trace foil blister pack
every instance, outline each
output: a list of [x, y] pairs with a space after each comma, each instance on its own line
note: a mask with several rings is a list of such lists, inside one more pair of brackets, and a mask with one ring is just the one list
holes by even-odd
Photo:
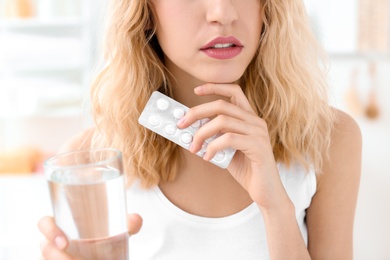
[[[175, 143], [188, 150], [191, 145], [194, 136], [197, 130], [208, 122], [209, 118], [198, 120], [189, 127], [182, 129], [178, 128], [177, 125], [178, 121], [182, 118], [189, 109], [189, 108], [169, 97], [155, 90], [152, 94], [138, 120], [141, 125]], [[228, 148], [218, 152], [210, 161], [212, 163], [222, 168], [227, 168], [236, 151], [236, 149]], [[219, 136], [217, 135], [206, 140], [203, 145], [201, 150], [197, 154], [198, 156], [203, 157], [207, 149], [208, 143], [209, 143]]]

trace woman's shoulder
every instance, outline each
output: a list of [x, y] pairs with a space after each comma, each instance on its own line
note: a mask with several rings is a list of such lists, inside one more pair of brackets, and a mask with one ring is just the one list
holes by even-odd
[[326, 179], [326, 176], [336, 175], [340, 178], [342, 174], [349, 175], [353, 173], [360, 175], [362, 144], [362, 134], [359, 126], [355, 119], [346, 113], [338, 109], [334, 109], [335, 117], [334, 125], [331, 137], [331, 140], [328, 158], [324, 160], [323, 170], [323, 174], [320, 175], [321, 179]]
[[361, 134], [359, 125], [358, 124], [355, 119], [345, 112], [342, 111], [338, 109], [334, 108], [335, 120], [335, 130], [334, 134], [345, 134], [354, 135], [355, 138], [361, 138]]
[[331, 141], [331, 145], [330, 149], [332, 153], [339, 150], [345, 150], [350, 149], [354, 147], [360, 147], [362, 140], [362, 136], [360, 128], [358, 124], [355, 119], [348, 114], [338, 109], [334, 109], [335, 118], [334, 127], [332, 132]]
[[[313, 258], [317, 256], [331, 258], [336, 254], [342, 256], [346, 259], [351, 259], [352, 245], [352, 234], [355, 211], [357, 200], [361, 173], [362, 139], [362, 135], [358, 123], [349, 115], [339, 110], [335, 110], [335, 122], [331, 137], [331, 142], [328, 157], [324, 159], [322, 173], [317, 175], [317, 189], [310, 206], [307, 210], [306, 220], [309, 233], [309, 237], [310, 253]], [[331, 251], [327, 250], [332, 247]], [[340, 241], [344, 241], [340, 245]]]
[[81, 150], [88, 149], [91, 147], [93, 135], [94, 135], [95, 129], [96, 128], [92, 127], [84, 130], [78, 133], [65, 142], [59, 150], [59, 153], [63, 153], [76, 150]]

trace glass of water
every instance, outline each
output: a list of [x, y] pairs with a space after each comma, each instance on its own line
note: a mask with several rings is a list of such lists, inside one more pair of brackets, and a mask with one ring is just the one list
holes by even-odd
[[69, 241], [68, 252], [73, 255], [85, 259], [103, 260], [110, 259], [123, 260], [128, 258], [128, 234], [125, 189], [125, 183], [123, 171], [121, 152], [115, 149], [107, 148], [70, 152], [52, 157], [45, 161], [44, 166], [45, 175], [48, 181], [54, 217], [56, 224], [66, 235]]

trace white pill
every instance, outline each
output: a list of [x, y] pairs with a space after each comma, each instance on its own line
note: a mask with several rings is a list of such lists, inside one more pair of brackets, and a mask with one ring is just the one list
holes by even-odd
[[201, 125], [201, 121], [199, 120], [195, 121], [191, 126], [193, 128], [199, 128]]
[[174, 135], [176, 132], [177, 128], [175, 124], [170, 124], [166, 125], [164, 129], [165, 133], [167, 133], [169, 135]]
[[183, 133], [181, 137], [181, 141], [185, 144], [190, 144], [192, 142], [193, 138], [193, 137], [190, 133], [186, 132], [187, 133]]
[[197, 152], [198, 155], [202, 157], [203, 157], [207, 150], [207, 147], [209, 145], [205, 142], [204, 142], [201, 149]]
[[205, 153], [207, 150], [208, 144], [205, 142], [204, 142], [200, 151], [200, 152]]
[[160, 116], [156, 115], [151, 115], [148, 117], [148, 121], [152, 126], [156, 126], [160, 124]]
[[224, 151], [220, 151], [218, 152], [217, 152], [213, 159], [218, 162], [220, 162], [224, 160], [225, 156], [225, 152]]
[[166, 108], [167, 110], [169, 106], [169, 102], [165, 99], [161, 98], [157, 100], [157, 108], [162, 111], [166, 110]]
[[173, 114], [173, 115], [176, 119], [180, 119], [184, 116], [185, 112], [183, 109], [178, 108], [174, 109]]

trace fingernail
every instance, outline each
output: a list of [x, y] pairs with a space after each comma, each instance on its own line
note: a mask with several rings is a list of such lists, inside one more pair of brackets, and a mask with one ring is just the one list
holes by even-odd
[[203, 157], [203, 160], [207, 161], [211, 160], [208, 158], [208, 153], [206, 152]]
[[66, 247], [66, 243], [67, 243], [65, 238], [62, 236], [57, 236], [55, 239], [55, 243], [58, 248], [60, 249], [64, 249]]
[[186, 120], [186, 119], [187, 118], [183, 117], [178, 121], [177, 125], [179, 126], [183, 125]]
[[196, 93], [198, 93], [202, 91], [203, 90], [203, 86], [199, 86], [195, 88], [194, 91]]

